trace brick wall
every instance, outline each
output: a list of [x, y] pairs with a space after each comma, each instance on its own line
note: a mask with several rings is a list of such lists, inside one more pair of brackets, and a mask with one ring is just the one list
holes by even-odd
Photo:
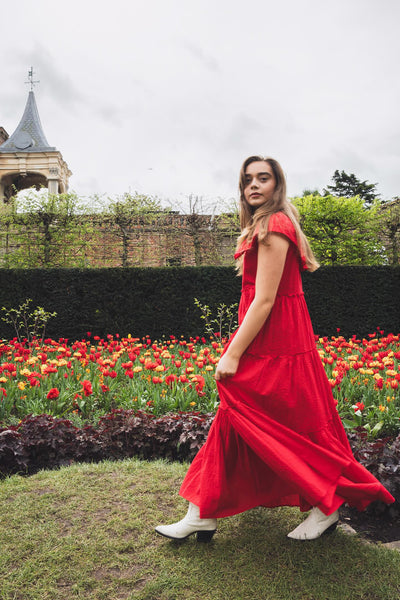
[[[226, 266], [234, 264], [233, 257], [237, 236], [239, 232], [231, 218], [213, 217], [206, 215], [196, 215], [195, 223], [191, 215], [164, 215], [152, 216], [150, 220], [138, 217], [126, 227], [119, 226], [114, 222], [100, 222], [97, 217], [86, 218], [79, 223], [73, 233], [67, 232], [52, 243], [52, 258], [50, 266], [58, 266], [69, 267], [73, 266], [100, 267], [138, 266], [143, 267], [219, 265]], [[0, 266], [18, 266], [17, 255], [22, 262], [28, 260], [29, 264], [23, 264], [19, 266], [44, 266], [42, 259], [43, 229], [12, 225], [0, 229]]]

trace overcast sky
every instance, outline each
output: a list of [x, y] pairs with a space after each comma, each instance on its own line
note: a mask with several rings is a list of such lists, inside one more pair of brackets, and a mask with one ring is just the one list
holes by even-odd
[[384, 200], [400, 195], [400, 67], [400, 0], [245, 0], [69, 0], [63, 3], [46, 0], [1, 1], [0, 60], [0, 124], [11, 135], [20, 121], [28, 95], [27, 74], [31, 65], [39, 82], [34, 89], [41, 121], [49, 144], [59, 149], [72, 172], [69, 188], [85, 198], [95, 194], [114, 197], [125, 192], [156, 194], [179, 206], [189, 194], [204, 197], [206, 202], [237, 197], [237, 180], [241, 163], [248, 155], [261, 154], [278, 158], [287, 174], [289, 196], [299, 195], [306, 188], [324, 188], [337, 168], [376, 184]]

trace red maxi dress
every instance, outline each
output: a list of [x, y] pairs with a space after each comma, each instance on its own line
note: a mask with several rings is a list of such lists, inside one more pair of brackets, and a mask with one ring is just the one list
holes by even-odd
[[[345, 502], [362, 510], [375, 499], [390, 504], [395, 500], [375, 477], [354, 459], [340, 419], [326, 374], [316, 347], [314, 335], [302, 288], [300, 271], [305, 268], [305, 258], [300, 256], [294, 226], [286, 215], [278, 211], [270, 217], [268, 230], [286, 236], [290, 243], [282, 276], [274, 305], [262, 328], [242, 356], [236, 374], [217, 383], [220, 399], [220, 405], [205, 443], [191, 464], [180, 490], [181, 496], [200, 507], [201, 518], [218, 518], [233, 515], [255, 507], [298, 506], [303, 512], [317, 506], [324, 514], [330, 514]], [[251, 242], [245, 242], [234, 257], [244, 254], [242, 288], [239, 310], [240, 325], [255, 295], [258, 241], [256, 233]]]

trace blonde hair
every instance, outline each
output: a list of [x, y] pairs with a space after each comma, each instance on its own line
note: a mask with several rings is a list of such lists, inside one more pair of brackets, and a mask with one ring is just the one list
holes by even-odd
[[[312, 271], [316, 270], [319, 266], [312, 251], [308, 241], [300, 226], [299, 219], [299, 214], [296, 208], [288, 199], [286, 193], [286, 179], [281, 166], [275, 159], [267, 157], [257, 156], [251, 156], [244, 161], [240, 171], [239, 185], [240, 197], [239, 213], [241, 232], [237, 244], [238, 250], [243, 241], [250, 241], [253, 237], [256, 227], [258, 227], [258, 241], [267, 243], [268, 233], [268, 224], [270, 216], [279, 211], [283, 213], [290, 219], [294, 226], [300, 251], [305, 257], [307, 270]], [[274, 192], [271, 199], [260, 207], [256, 208], [251, 207], [247, 202], [245, 198], [244, 192], [246, 185], [246, 171], [248, 166], [254, 162], [265, 162], [270, 166], [275, 177], [276, 185]], [[238, 269], [240, 273], [242, 260], [239, 259]]]

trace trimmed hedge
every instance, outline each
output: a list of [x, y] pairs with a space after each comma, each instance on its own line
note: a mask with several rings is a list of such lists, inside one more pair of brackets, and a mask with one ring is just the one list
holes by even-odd
[[[57, 311], [57, 317], [48, 323], [47, 337], [79, 339], [88, 331], [103, 338], [109, 333], [130, 334], [140, 337], [148, 335], [153, 339], [170, 335], [196, 336], [202, 333], [204, 324], [193, 301], [195, 297], [214, 308], [221, 303], [229, 305], [239, 300], [241, 283], [232, 267], [185, 267], [181, 268], [67, 269], [0, 270], [0, 306], [16, 307], [27, 298], [33, 298], [33, 307], [42, 306], [48, 311]], [[320, 335], [335, 335], [339, 327], [343, 336], [348, 337], [354, 334], [364, 336], [378, 328], [396, 333], [400, 332], [400, 267], [358, 267], [324, 267], [313, 273], [304, 273], [304, 289], [315, 332]], [[14, 337], [14, 332], [11, 327], [0, 321], [0, 337]]]
[[340, 334], [347, 338], [353, 335], [362, 336], [375, 332], [378, 327], [387, 333], [391, 332], [396, 334], [400, 332], [400, 267], [392, 267], [372, 266], [368, 267], [354, 266], [341, 267], [322, 267], [314, 273], [306, 272], [303, 276], [303, 284], [307, 303], [315, 332], [319, 335], [335, 335], [340, 327]]

